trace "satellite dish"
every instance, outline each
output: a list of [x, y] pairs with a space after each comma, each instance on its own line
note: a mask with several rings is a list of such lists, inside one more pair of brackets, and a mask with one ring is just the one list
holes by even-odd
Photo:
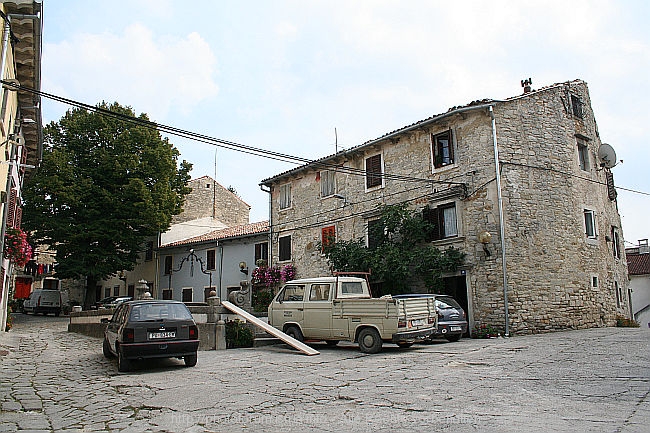
[[614, 167], [617, 162], [616, 158], [616, 154], [612, 146], [608, 144], [604, 143], [599, 147], [597, 155], [600, 162], [601, 167], [610, 168]]

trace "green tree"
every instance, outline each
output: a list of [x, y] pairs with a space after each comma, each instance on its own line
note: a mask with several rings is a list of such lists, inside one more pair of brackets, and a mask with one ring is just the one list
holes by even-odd
[[[98, 112], [76, 108], [68, 111], [58, 122], [52, 122], [44, 128], [44, 149], [42, 163], [37, 173], [29, 179], [24, 188], [23, 227], [32, 232], [32, 240], [37, 243], [50, 245], [56, 250], [57, 274], [60, 278], [87, 278], [86, 304], [92, 301], [96, 282], [123, 269], [132, 270], [146, 238], [169, 228], [172, 216], [181, 213], [185, 195], [190, 191], [187, 186], [191, 164], [185, 161], [178, 163], [179, 152], [149, 121], [144, 113], [137, 118], [131, 108], [113, 104], [100, 103]], [[101, 110], [111, 111], [115, 116], [102, 114]], [[136, 121], [122, 120], [126, 115]]]
[[380, 219], [369, 226], [370, 236], [375, 242], [368, 248], [363, 238], [333, 242], [324, 247], [324, 252], [333, 269], [340, 271], [372, 271], [371, 280], [382, 283], [384, 293], [398, 294], [412, 291], [415, 285], [422, 285], [432, 292], [440, 289], [443, 273], [454, 271], [464, 262], [465, 254], [453, 247], [442, 251], [426, 242], [434, 229], [434, 225], [423, 218], [421, 213], [411, 210], [405, 203], [396, 205], [380, 205]]

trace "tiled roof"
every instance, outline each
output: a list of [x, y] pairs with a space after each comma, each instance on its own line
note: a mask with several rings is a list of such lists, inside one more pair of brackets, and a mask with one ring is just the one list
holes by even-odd
[[626, 255], [628, 267], [628, 275], [650, 275], [650, 254], [632, 254], [628, 253]]
[[260, 234], [263, 234], [269, 231], [269, 221], [262, 221], [259, 222], [241, 225], [217, 230], [195, 237], [162, 245], [161, 248], [175, 247], [213, 241], [229, 239]]
[[539, 92], [560, 86], [573, 83], [584, 83], [579, 79], [568, 82], [558, 83], [533, 90], [527, 93], [511, 97], [504, 100], [484, 99], [474, 101], [462, 106], [456, 106], [449, 108], [446, 112], [431, 116], [425, 119], [416, 122], [385, 134], [377, 138], [367, 141], [362, 144], [310, 162], [261, 181], [260, 185], [269, 185], [279, 178], [282, 178], [292, 173], [296, 173], [310, 166], [319, 164], [337, 157], [347, 155], [355, 152], [360, 149], [367, 147], [379, 141], [395, 135], [403, 133], [435, 121], [452, 115], [457, 112], [461, 112], [476, 108], [484, 108], [489, 105], [494, 105], [497, 103], [509, 101], [525, 97], [529, 97]]

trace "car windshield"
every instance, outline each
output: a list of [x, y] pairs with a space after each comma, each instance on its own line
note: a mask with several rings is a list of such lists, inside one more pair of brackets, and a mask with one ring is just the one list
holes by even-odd
[[129, 321], [138, 322], [173, 320], [192, 320], [192, 315], [184, 304], [168, 303], [152, 303], [134, 305], [131, 310], [129, 318]]
[[440, 296], [436, 297], [436, 306], [441, 309], [461, 309], [461, 307], [452, 297], [446, 296]]

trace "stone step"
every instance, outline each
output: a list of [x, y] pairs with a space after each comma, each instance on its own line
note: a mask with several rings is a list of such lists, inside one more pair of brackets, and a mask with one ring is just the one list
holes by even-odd
[[279, 338], [268, 336], [270, 337], [259, 337], [259, 338], [256, 336], [253, 342], [253, 347], [258, 347], [267, 346], [271, 345], [284, 344]]

